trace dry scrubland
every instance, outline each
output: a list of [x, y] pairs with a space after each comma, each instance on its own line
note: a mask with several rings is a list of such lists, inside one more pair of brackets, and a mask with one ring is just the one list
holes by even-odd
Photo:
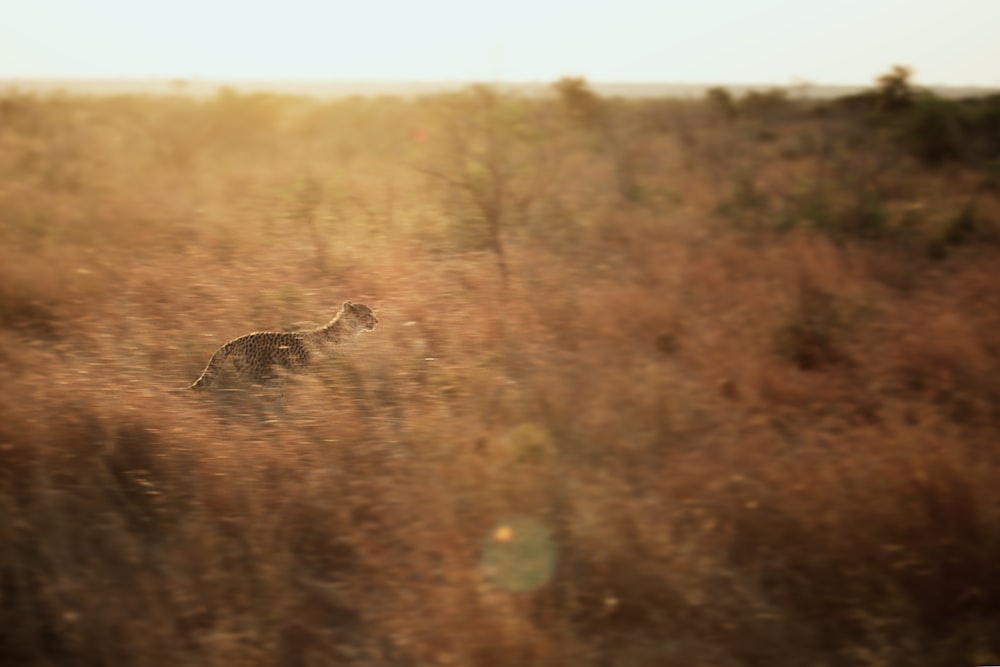
[[[718, 90], [704, 101], [598, 99], [581, 81], [562, 81], [550, 99], [518, 99], [483, 88], [413, 100], [386, 98], [329, 102], [222, 91], [212, 99], [4, 95], [0, 109], [0, 663], [12, 665], [903, 665], [952, 666], [1000, 663], [1000, 176], [989, 134], [971, 132], [964, 113], [931, 98], [891, 105], [893, 91], [819, 107], [766, 92], [735, 100]], [[237, 334], [325, 321], [346, 298], [375, 306], [382, 324], [287, 388], [283, 399], [251, 392], [184, 393], [218, 345]], [[988, 103], [969, 103], [980, 129], [996, 117]]]

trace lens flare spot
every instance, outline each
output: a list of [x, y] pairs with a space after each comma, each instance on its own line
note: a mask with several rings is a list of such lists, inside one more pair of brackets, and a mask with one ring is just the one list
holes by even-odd
[[494, 535], [496, 541], [501, 542], [508, 542], [514, 537], [514, 531], [510, 526], [502, 525], [495, 530]]
[[497, 523], [484, 541], [481, 558], [481, 566], [488, 579], [498, 588], [512, 592], [521, 592], [534, 590], [546, 584], [553, 576], [557, 560], [557, 548], [549, 530], [539, 522], [529, 517], [518, 516], [505, 519]]

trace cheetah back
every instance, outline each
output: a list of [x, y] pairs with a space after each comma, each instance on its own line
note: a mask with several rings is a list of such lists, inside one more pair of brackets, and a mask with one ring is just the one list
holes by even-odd
[[223, 350], [232, 363], [237, 372], [255, 382], [263, 383], [276, 379], [280, 373], [279, 368], [291, 371], [299, 370], [307, 366], [311, 360], [311, 353], [302, 336], [296, 333], [256, 332], [235, 339], [223, 345]]

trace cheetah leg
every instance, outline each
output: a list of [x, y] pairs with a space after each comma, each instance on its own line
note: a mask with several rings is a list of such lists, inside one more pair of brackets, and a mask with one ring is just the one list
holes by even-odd
[[205, 369], [198, 379], [190, 386], [190, 389], [200, 391], [208, 389], [213, 383], [219, 369], [229, 355], [221, 348], [213, 355]]

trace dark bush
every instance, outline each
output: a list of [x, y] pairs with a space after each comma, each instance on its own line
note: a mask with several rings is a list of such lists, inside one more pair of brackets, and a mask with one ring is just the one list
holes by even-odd
[[939, 165], [947, 161], [961, 158], [965, 152], [966, 135], [963, 130], [962, 111], [958, 103], [927, 95], [917, 103], [908, 117], [902, 131], [903, 142], [909, 151], [926, 163], [932, 165]]

